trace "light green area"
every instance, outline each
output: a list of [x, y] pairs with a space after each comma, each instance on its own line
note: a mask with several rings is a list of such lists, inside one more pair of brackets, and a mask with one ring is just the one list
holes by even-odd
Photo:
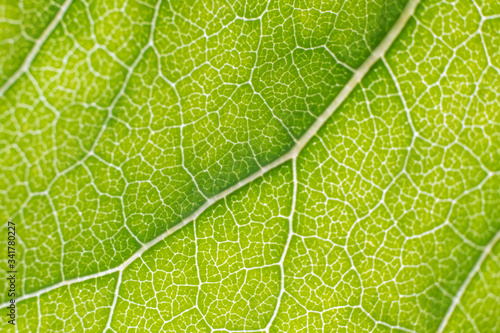
[[497, 319], [500, 317], [500, 287], [498, 283], [500, 276], [500, 243], [497, 243], [477, 273], [466, 290], [451, 317], [449, 326], [447, 328], [447, 332], [461, 332], [465, 330], [472, 331], [495, 332], [500, 330], [500, 324]]
[[[116, 273], [101, 277], [88, 279], [82, 282], [76, 282], [70, 285], [61, 287], [33, 298], [17, 303], [17, 312], [16, 325], [19, 332], [30, 332], [34, 331], [45, 332], [103, 332], [106, 326], [110, 312], [118, 277]], [[1, 330], [9, 332], [13, 329], [7, 321], [7, 317], [2, 314], [0, 325]]]
[[112, 327], [117, 331], [126, 331], [128, 327], [135, 327], [142, 332], [153, 331], [182, 332], [192, 324], [198, 330], [218, 329], [239, 330], [253, 330], [261, 328], [269, 322], [276, 306], [281, 271], [279, 265], [289, 230], [289, 216], [291, 211], [292, 171], [290, 163], [274, 170], [211, 207], [194, 222], [187, 225], [145, 253], [124, 271]]
[[[498, 332], [500, 260], [498, 238], [500, 223], [500, 9], [493, 0], [460, 0], [450, 3], [438, 0], [423, 0], [386, 54], [371, 69], [297, 156], [223, 197], [177, 231], [169, 232], [211, 198], [288, 152], [335, 97], [387, 33], [405, 6], [405, 0], [287, 1], [74, 1], [26, 71], [0, 98], [0, 217], [14, 221], [18, 229], [18, 294], [28, 298], [18, 303], [18, 331], [138, 332], [433, 332]], [[28, 12], [1, 4], [2, 18], [37, 36]], [[10, 48], [31, 49], [4, 29]], [[0, 53], [5, 78], [11, 75], [9, 56]], [[47, 26], [56, 5], [39, 12]], [[5, 275], [5, 258], [0, 258], [0, 275]], [[144, 245], [146, 250], [121, 268]], [[4, 315], [0, 327], [11, 331]], [[166, 238], [143, 245], [168, 231]], [[75, 280], [102, 272], [81, 282]]]

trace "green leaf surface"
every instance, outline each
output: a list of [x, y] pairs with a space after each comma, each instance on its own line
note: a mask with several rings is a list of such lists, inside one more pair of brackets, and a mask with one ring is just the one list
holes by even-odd
[[[17, 322], [14, 328], [2, 314], [0, 330], [24, 332], [500, 332], [500, 51], [500, 7], [495, 0], [435, 0], [263, 1], [69, 0], [0, 3], [0, 208], [3, 235], [7, 235], [6, 220], [17, 223]], [[7, 276], [7, 256], [0, 258], [0, 276]], [[0, 296], [3, 312], [10, 299], [4, 292]], [[7, 236], [0, 241], [7, 248]], [[6, 278], [0, 284], [7, 291]]]

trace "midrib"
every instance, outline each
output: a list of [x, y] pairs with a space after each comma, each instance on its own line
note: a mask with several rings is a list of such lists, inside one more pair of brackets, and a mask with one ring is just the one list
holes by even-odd
[[[354, 72], [352, 77], [332, 102], [305, 133], [296, 143], [289, 152], [234, 185], [210, 198], [194, 212], [182, 221], [162, 234], [145, 244], [128, 259], [118, 266], [101, 272], [60, 282], [31, 293], [20, 296], [17, 300], [17, 302], [38, 296], [61, 287], [122, 271], [149, 249], [194, 220], [213, 204], [253, 181], [278, 166], [292, 159], [296, 158], [308, 142], [314, 137], [324, 124], [338, 108], [372, 67], [387, 51], [399, 35], [414, 12], [420, 0], [410, 0], [404, 9], [396, 22], [381, 42], [359, 68]], [[72, 0], [67, 0], [57, 15], [60, 21]], [[44, 32], [41, 37], [47, 33], [46, 39], [57, 23], [54, 19]], [[0, 307], [5, 307], [10, 303], [4, 302]], [[38, 50], [32, 55], [33, 49], [29, 56], [35, 57]], [[2, 94], [4, 90], [0, 90], [0, 95]], [[31, 62], [32, 58], [28, 63], [28, 67]]]

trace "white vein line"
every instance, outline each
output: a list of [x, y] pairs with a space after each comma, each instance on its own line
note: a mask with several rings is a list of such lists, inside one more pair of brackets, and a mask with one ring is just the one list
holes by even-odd
[[[20, 302], [20, 301], [36, 297], [61, 287], [68, 286], [72, 284], [94, 279], [121, 271], [123, 268], [121, 265], [114, 268], [101, 272], [89, 275], [82, 277], [74, 278], [70, 280], [63, 281], [29, 294], [23, 295], [17, 298], [16, 297], [16, 302]], [[0, 308], [6, 307], [10, 302], [6, 302], [2, 304], [1, 303]]]
[[279, 262], [280, 270], [280, 291], [278, 296], [276, 305], [273, 313], [264, 330], [260, 330], [270, 333], [270, 329], [274, 322], [279, 312], [284, 293], [286, 292], [285, 283], [285, 276], [284, 263], [289, 247], [292, 238], [294, 233], [293, 228], [293, 219], [295, 215], [298, 182], [297, 177], [297, 163], [296, 159], [292, 159], [292, 164], [293, 186], [292, 193], [291, 210], [290, 214], [288, 218], [288, 233], [287, 240], [284, 247], [283, 253], [281, 257]]
[[113, 300], [107, 322], [106, 326], [103, 331], [103, 332], [107, 332], [111, 328], [111, 324], [115, 308], [116, 308], [116, 304], [119, 297], [119, 294], [122, 277], [123, 273], [121, 271], [118, 276], [117, 283], [115, 291]]
[[460, 288], [454, 297], [438, 329], [437, 328], [437, 333], [443, 332], [456, 308], [459, 304], [467, 288], [470, 284], [472, 280], [480, 270], [482, 265], [490, 253], [497, 242], [500, 241], [500, 231], [498, 231], [494, 237], [490, 241], [487, 245], [479, 258], [476, 262], [473, 268], [469, 273], [467, 277], [462, 284]]
[[71, 4], [73, 0], [66, 0], [50, 23], [36, 41], [33, 47], [26, 57], [22, 64], [16, 71], [0, 88], [0, 96], [3, 96], [6, 91], [19, 79], [19, 77], [27, 71], [31, 65], [32, 62], [36, 56], [39, 52], [42, 46], [59, 23], [62, 19], [67, 10]]
[[[101, 276], [107, 275], [117, 271], [121, 271], [138, 258], [146, 251], [189, 223], [197, 218], [214, 203], [236, 191], [249, 183], [262, 176], [269, 171], [291, 159], [295, 159], [303, 148], [311, 139], [348, 96], [373, 65], [377, 61], [384, 55], [400, 33], [413, 13], [420, 0], [410, 0], [394, 25], [382, 41], [362, 65], [357, 70], [346, 85], [324, 112], [318, 117], [316, 121], [300, 139], [296, 143], [294, 147], [287, 153], [276, 160], [265, 166], [255, 173], [242, 180], [225, 190], [208, 199], [205, 203], [189, 216], [181, 222], [157, 237], [145, 244], [128, 259], [118, 266], [108, 270], [84, 277], [69, 280], [61, 282], [29, 294], [23, 295], [16, 300], [21, 301], [33, 297], [55, 289], [59, 287]], [[7, 302], [0, 305], [0, 307], [8, 306]]]

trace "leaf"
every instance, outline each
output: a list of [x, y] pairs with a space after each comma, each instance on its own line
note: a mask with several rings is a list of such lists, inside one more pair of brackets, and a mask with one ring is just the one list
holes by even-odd
[[[45, 6], [35, 3], [43, 24], [33, 24], [26, 3], [3, 5], [2, 25], [15, 27], [2, 31], [0, 93], [1, 217], [17, 223], [17, 327], [18, 331], [153, 332], [326, 332], [348, 331], [441, 332], [498, 332], [500, 255], [500, 118], [499, 49], [500, 7], [493, 1], [388, 0], [268, 2], [89, 1], [76, 0]], [[2, 315], [2, 328], [14, 329]], [[2, 293], [3, 309], [11, 301]], [[5, 277], [7, 258], [1, 258]], [[29, 37], [17, 32], [31, 30]]]

